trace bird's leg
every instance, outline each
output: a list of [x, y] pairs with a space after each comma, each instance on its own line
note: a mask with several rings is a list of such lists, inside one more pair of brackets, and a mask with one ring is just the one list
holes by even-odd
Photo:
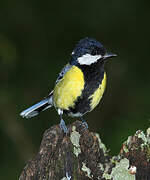
[[58, 109], [58, 114], [60, 115], [61, 121], [60, 119], [60, 124], [59, 124], [61, 131], [62, 129], [64, 133], [67, 134], [68, 132], [68, 130], [66, 126], [65, 122], [62, 118], [63, 112], [62, 110]]
[[85, 129], [88, 129], [88, 125], [87, 122], [82, 118], [84, 117], [80, 117], [81, 120], [83, 125], [85, 126]]
[[62, 118], [61, 116], [60, 125], [61, 131], [62, 129], [64, 133], [67, 134], [68, 132], [68, 128], [66, 126], [65, 122]]

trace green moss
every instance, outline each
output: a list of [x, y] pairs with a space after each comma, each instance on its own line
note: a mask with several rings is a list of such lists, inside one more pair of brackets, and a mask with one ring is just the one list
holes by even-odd
[[143, 132], [143, 131], [138, 132], [140, 131], [135, 132], [137, 133], [137, 137], [142, 139], [144, 143], [147, 143], [147, 139], [144, 133]]
[[104, 172], [103, 177], [104, 178], [107, 180], [111, 179], [113, 177], [109, 174]]
[[129, 160], [125, 158], [123, 159], [119, 162], [116, 162], [116, 165], [113, 169], [112, 167], [112, 171], [111, 174], [108, 174], [107, 171], [104, 172], [103, 177], [104, 178], [107, 180], [113, 179], [114, 180], [135, 180], [135, 175], [132, 175], [130, 174], [128, 169], [129, 165]]
[[118, 162], [120, 159], [121, 158], [119, 154], [118, 156], [113, 156], [110, 160], [112, 164], [114, 164], [118, 163]]
[[117, 162], [116, 166], [112, 169], [111, 176], [113, 179], [114, 180], [135, 180], [135, 175], [132, 175], [130, 174], [128, 169], [129, 165], [129, 160], [125, 158], [123, 159], [118, 163]]
[[83, 161], [82, 163], [82, 171], [86, 172], [87, 176], [88, 177], [92, 179], [91, 175], [89, 174], [91, 174], [91, 170], [87, 167], [86, 166], [86, 165]]
[[124, 152], [127, 153], [129, 152], [128, 148], [124, 143], [123, 148]]
[[99, 136], [99, 134], [95, 133], [95, 135], [98, 139], [100, 149], [102, 149], [105, 154], [107, 151], [106, 147], [102, 142]]
[[147, 130], [147, 136], [150, 136], [150, 126]]
[[72, 132], [70, 136], [70, 139], [74, 147], [73, 151], [76, 156], [78, 156], [81, 152], [80, 146], [79, 142], [81, 134], [80, 136], [79, 132], [76, 131], [76, 127], [74, 125], [72, 128]]
[[150, 126], [147, 130], [147, 140], [149, 144], [150, 147]]
[[99, 163], [98, 162], [98, 166], [102, 172], [103, 170], [104, 172], [104, 169], [103, 164]]
[[131, 141], [131, 136], [129, 136], [126, 142], [127, 144], [128, 145]]

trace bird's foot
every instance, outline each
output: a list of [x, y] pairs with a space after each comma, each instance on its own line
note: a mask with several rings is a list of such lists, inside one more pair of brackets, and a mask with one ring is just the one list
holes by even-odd
[[83, 130], [84, 130], [88, 129], [88, 125], [86, 121], [81, 117], [80, 119], [81, 119], [83, 127], [84, 126]]
[[84, 130], [88, 129], [88, 125], [86, 121], [83, 121], [82, 124], [84, 126]]
[[66, 134], [68, 133], [68, 129], [66, 125], [64, 120], [62, 119], [61, 118], [60, 124], [61, 125], [59, 125], [61, 130]]

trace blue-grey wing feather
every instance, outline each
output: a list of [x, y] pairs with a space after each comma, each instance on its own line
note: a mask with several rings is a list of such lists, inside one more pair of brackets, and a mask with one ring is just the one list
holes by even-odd
[[[51, 91], [49, 95], [45, 98], [36, 104], [32, 106], [20, 113], [21, 116], [24, 117], [29, 118], [33, 117], [37, 115], [42, 111], [44, 111], [49, 108], [53, 106], [53, 91]], [[59, 74], [59, 75], [56, 81], [56, 85], [60, 80], [61, 82], [61, 80], [65, 74], [72, 66], [73, 65], [67, 64], [62, 70]]]
[[72, 66], [71, 64], [70, 66], [69, 62], [62, 70], [59, 74], [59, 75], [56, 81], [56, 84], [61, 81], [61, 80], [65, 74], [65, 73], [69, 71]]

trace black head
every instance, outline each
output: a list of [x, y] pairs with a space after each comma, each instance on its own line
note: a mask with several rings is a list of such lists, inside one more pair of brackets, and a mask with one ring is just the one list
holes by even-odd
[[80, 40], [76, 46], [72, 53], [72, 58], [70, 63], [72, 64], [89, 65], [96, 62], [101, 59], [104, 59], [115, 56], [117, 55], [111, 54], [106, 52], [106, 50], [101, 43], [96, 40], [92, 38], [85, 38], [81, 40]]

